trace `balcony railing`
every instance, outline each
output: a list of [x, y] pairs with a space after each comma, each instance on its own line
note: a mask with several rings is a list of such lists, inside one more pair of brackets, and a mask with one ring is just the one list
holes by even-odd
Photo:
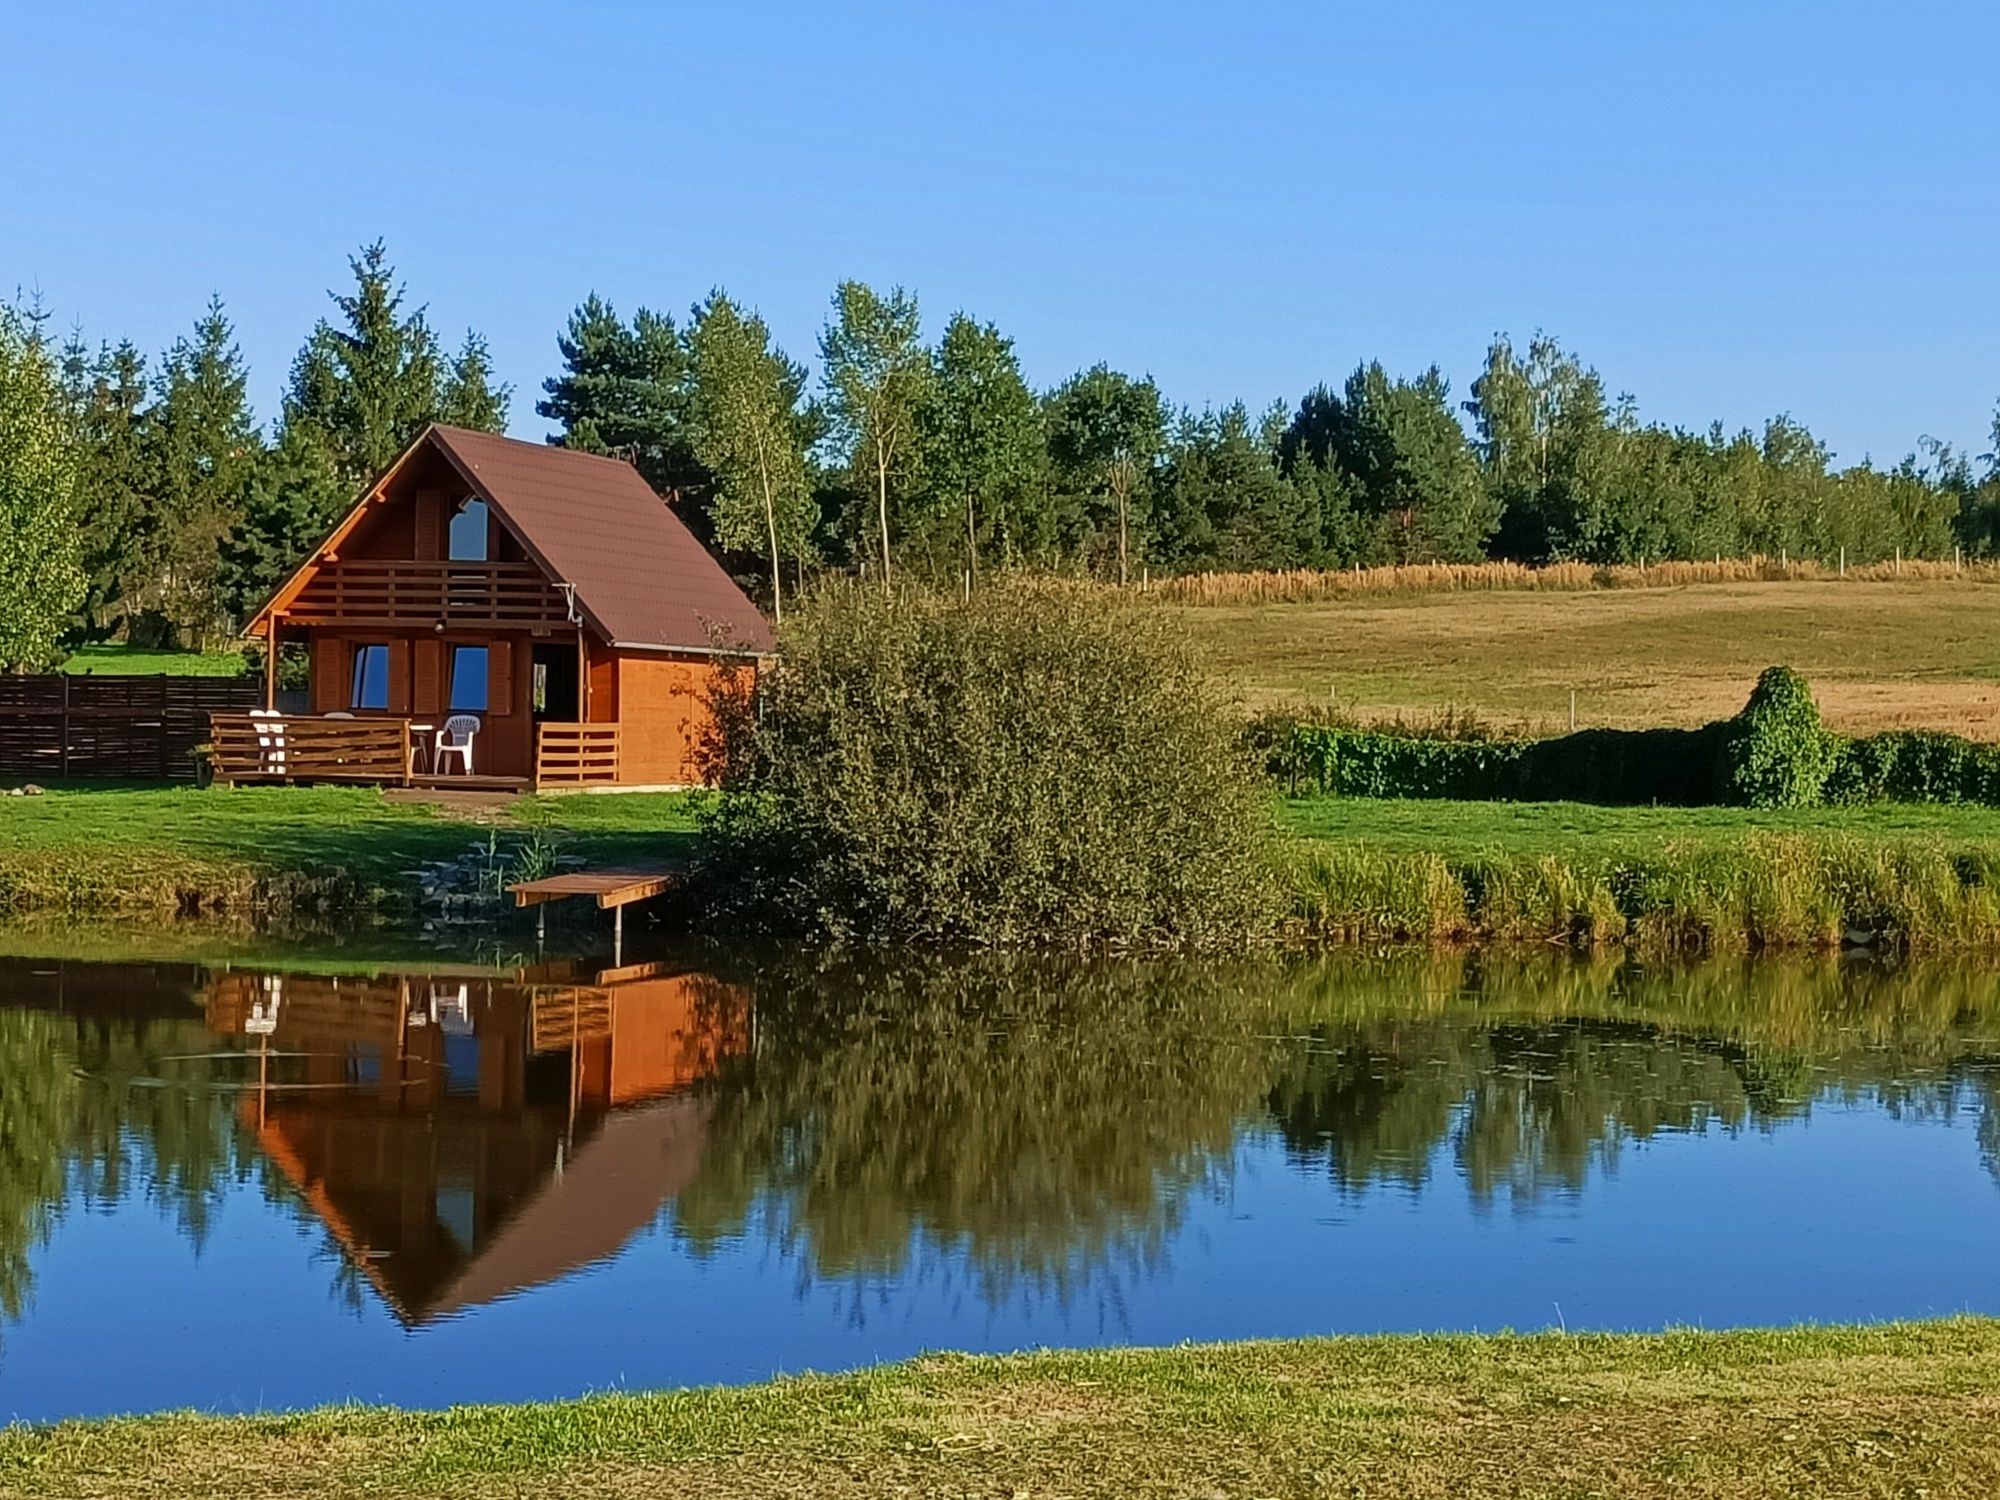
[[512, 629], [564, 625], [570, 618], [566, 601], [533, 564], [522, 562], [443, 562], [355, 558], [324, 564], [283, 612], [287, 624], [342, 626], [486, 625]]
[[617, 723], [571, 723], [543, 722], [537, 726], [535, 780], [538, 786], [550, 787], [616, 784], [619, 779], [619, 727]]
[[215, 780], [230, 784], [261, 781], [349, 781], [408, 786], [412, 777], [412, 738], [410, 722], [404, 719], [283, 716], [258, 713], [216, 713], [211, 715], [211, 762]]

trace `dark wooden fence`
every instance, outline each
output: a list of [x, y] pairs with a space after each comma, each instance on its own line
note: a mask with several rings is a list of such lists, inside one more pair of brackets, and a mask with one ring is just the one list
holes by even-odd
[[191, 779], [196, 769], [192, 751], [209, 740], [209, 717], [212, 712], [249, 709], [261, 703], [261, 686], [250, 678], [49, 674], [29, 676], [0, 675], [0, 775], [28, 778], [103, 777], [150, 779]]

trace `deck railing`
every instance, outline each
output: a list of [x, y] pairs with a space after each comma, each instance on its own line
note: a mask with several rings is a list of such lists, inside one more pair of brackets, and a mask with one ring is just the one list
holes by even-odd
[[337, 780], [403, 785], [411, 782], [412, 742], [409, 720], [282, 716], [241, 713], [217, 713], [211, 716], [211, 759], [215, 780], [222, 782]]
[[617, 723], [570, 723], [544, 722], [537, 726], [535, 780], [538, 786], [573, 786], [616, 783], [619, 779], [619, 727]]
[[354, 558], [323, 565], [283, 612], [286, 625], [408, 626], [447, 621], [453, 625], [486, 625], [521, 628], [557, 626], [569, 622], [568, 603], [533, 564], [522, 562], [448, 562]]

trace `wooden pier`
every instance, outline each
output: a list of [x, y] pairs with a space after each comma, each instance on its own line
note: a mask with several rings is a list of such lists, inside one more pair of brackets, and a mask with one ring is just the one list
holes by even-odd
[[[577, 871], [509, 885], [519, 909], [577, 897], [593, 897], [599, 909], [612, 909], [614, 916], [614, 966], [622, 964], [622, 919], [624, 906], [663, 894], [677, 884], [685, 867], [665, 862], [654, 864], [637, 864], [615, 869]], [[545, 913], [538, 925], [538, 937], [545, 931]]]

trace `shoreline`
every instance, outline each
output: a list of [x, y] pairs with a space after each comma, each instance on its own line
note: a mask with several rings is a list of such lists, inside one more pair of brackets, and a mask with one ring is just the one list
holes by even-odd
[[1990, 1439], [2000, 1408], [2000, 1320], [1959, 1317], [1940, 1321], [1719, 1332], [1388, 1335], [980, 1356], [938, 1354], [838, 1375], [802, 1375], [751, 1385], [420, 1412], [344, 1406], [291, 1414], [225, 1418], [178, 1413], [0, 1429], [0, 1495], [433, 1494], [473, 1498], [561, 1486], [564, 1493], [818, 1497], [881, 1494], [1251, 1495], [1312, 1493], [1771, 1497], [1829, 1493], [1987, 1496], [2000, 1490], [2000, 1449]]
[[[1272, 853], [1283, 894], [1272, 935], [1246, 935], [1245, 947], [1561, 947], [1654, 954], [1829, 951], [1857, 947], [1886, 952], [1989, 952], [2000, 948], [2000, 809], [1933, 804], [1770, 812], [1567, 804], [1305, 798], [1273, 801]], [[492, 894], [531, 856], [602, 862], [686, 854], [695, 836], [698, 793], [533, 800], [470, 814], [385, 800], [371, 788], [79, 788], [0, 802], [0, 914], [174, 921], [217, 917], [254, 927], [434, 916], [457, 927], [502, 931], [512, 911]], [[434, 880], [444, 867], [486, 889], [485, 899]]]

